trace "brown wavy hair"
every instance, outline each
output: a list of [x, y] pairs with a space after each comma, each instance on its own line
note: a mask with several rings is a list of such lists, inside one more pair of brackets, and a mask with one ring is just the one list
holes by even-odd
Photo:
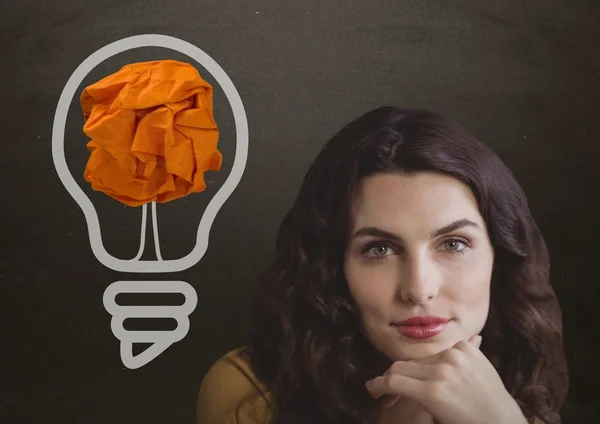
[[524, 192], [512, 174], [493, 151], [448, 117], [431, 111], [382, 107], [367, 113], [343, 127], [324, 147], [308, 171], [295, 202], [284, 218], [278, 233], [275, 259], [261, 277], [254, 303], [251, 340], [245, 352], [256, 375], [265, 385], [270, 395], [273, 424], [313, 423], [364, 423], [369, 412], [376, 410], [376, 402], [369, 397], [363, 383], [379, 373], [369, 361], [375, 348], [361, 334], [359, 316], [344, 277], [343, 264], [350, 228], [350, 206], [358, 184], [365, 178], [374, 174], [401, 171], [409, 174], [430, 171], [450, 175], [470, 187], [477, 200], [480, 212], [486, 223], [495, 255], [491, 285], [490, 312], [484, 328], [481, 350], [496, 368], [504, 383], [531, 423], [535, 416], [548, 424], [560, 424], [559, 411], [567, 394], [568, 376], [563, 344], [561, 311], [549, 280], [549, 258], [547, 248], [528, 206]]

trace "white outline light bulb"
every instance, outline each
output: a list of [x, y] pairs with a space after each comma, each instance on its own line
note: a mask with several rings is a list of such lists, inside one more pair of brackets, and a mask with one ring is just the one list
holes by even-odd
[[[114, 271], [132, 273], [173, 273], [189, 269], [200, 261], [207, 250], [210, 230], [217, 213], [238, 185], [245, 169], [248, 152], [248, 127], [246, 115], [241, 98], [234, 85], [223, 69], [210, 56], [194, 45], [174, 37], [156, 34], [145, 34], [125, 38], [114, 42], [94, 52], [78, 66], [67, 82], [60, 96], [55, 115], [52, 132], [52, 154], [55, 167], [62, 184], [84, 213], [92, 252], [99, 262]], [[191, 252], [182, 258], [171, 260], [162, 260], [159, 246], [156, 213], [156, 204], [152, 202], [152, 211], [157, 261], [140, 260], [144, 242], [146, 215], [146, 204], [142, 211], [142, 238], [138, 255], [130, 260], [119, 259], [109, 254], [104, 247], [98, 216], [93, 204], [77, 183], [67, 165], [64, 147], [66, 122], [69, 109], [77, 91], [87, 75], [98, 65], [110, 57], [128, 50], [144, 47], [160, 47], [173, 50], [186, 55], [202, 65], [215, 79], [225, 94], [232, 110], [236, 129], [236, 150], [231, 172], [222, 186], [210, 201], [199, 223], [195, 245]], [[117, 281], [109, 286], [104, 293], [103, 302], [106, 309], [112, 316], [111, 326], [113, 333], [121, 342], [121, 358], [125, 366], [131, 369], [139, 368], [155, 358], [172, 344], [184, 338], [189, 329], [189, 316], [197, 305], [197, 296], [192, 286], [183, 281]], [[126, 292], [162, 293], [173, 292], [184, 294], [186, 302], [179, 306], [120, 306], [115, 301], [115, 295]], [[173, 318], [177, 320], [177, 329], [170, 331], [126, 331], [123, 327], [123, 321], [128, 318]], [[155, 343], [149, 349], [134, 357], [132, 353], [132, 344], [137, 342]]]

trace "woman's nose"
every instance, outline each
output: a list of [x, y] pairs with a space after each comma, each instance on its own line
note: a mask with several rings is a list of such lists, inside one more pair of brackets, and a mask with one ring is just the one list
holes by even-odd
[[417, 304], [421, 304], [429, 302], [437, 297], [440, 287], [439, 276], [434, 264], [433, 265], [426, 255], [416, 255], [413, 257], [408, 257], [402, 264], [402, 270], [400, 273], [399, 290], [400, 296], [403, 301]]

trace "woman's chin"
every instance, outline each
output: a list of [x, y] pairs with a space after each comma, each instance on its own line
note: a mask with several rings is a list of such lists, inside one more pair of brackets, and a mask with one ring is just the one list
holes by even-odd
[[393, 361], [406, 361], [420, 359], [434, 355], [435, 355], [453, 346], [454, 342], [446, 340], [441, 340], [430, 339], [426, 340], [421, 340], [417, 342], [402, 342], [391, 351], [390, 359]]

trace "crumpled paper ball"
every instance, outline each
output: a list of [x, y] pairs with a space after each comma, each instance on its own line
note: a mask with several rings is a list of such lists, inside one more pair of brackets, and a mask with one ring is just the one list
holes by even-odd
[[165, 203], [205, 189], [204, 171], [220, 171], [222, 156], [217, 148], [218, 138], [218, 129], [213, 116], [213, 90], [211, 85], [204, 81], [194, 67], [186, 63], [170, 60], [128, 64], [117, 72], [85, 88], [80, 99], [85, 119], [83, 131], [91, 140], [86, 144], [91, 153], [84, 172], [84, 177], [91, 185], [93, 190], [100, 191], [129, 206], [138, 206], [151, 202]]

